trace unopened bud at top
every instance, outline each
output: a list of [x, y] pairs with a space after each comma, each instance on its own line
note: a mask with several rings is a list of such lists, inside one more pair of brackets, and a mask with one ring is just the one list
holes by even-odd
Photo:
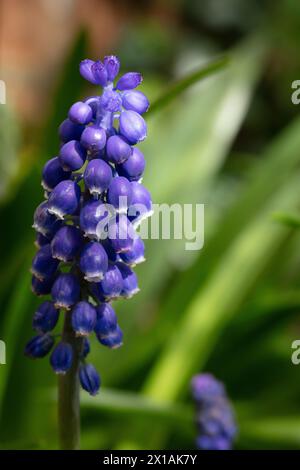
[[116, 88], [121, 91], [126, 90], [130, 90], [135, 88], [139, 86], [141, 83], [143, 79], [141, 74], [137, 72], [129, 72], [121, 76], [116, 85]]
[[118, 58], [118, 57], [112, 55], [110, 56], [106, 56], [104, 59], [104, 63], [107, 73], [107, 77], [108, 81], [114, 81], [119, 72], [120, 66], [120, 62]]

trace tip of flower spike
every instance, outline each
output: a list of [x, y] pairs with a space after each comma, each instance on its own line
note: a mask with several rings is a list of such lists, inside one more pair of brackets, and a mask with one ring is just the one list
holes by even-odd
[[142, 75], [138, 72], [129, 72], [121, 76], [116, 85], [116, 88], [121, 91], [129, 90], [134, 89], [140, 85], [142, 83], [143, 79]]
[[103, 63], [99, 60], [95, 62], [94, 62], [92, 66], [91, 65], [91, 70], [96, 81], [96, 83], [97, 85], [106, 86], [107, 82], [107, 72], [105, 67]]
[[97, 84], [97, 82], [94, 76], [94, 74], [92, 70], [92, 67], [95, 62], [89, 59], [84, 59], [84, 60], [80, 62], [79, 69], [81, 76], [88, 81], [95, 85]]
[[104, 59], [104, 64], [106, 68], [107, 72], [107, 77], [110, 82], [114, 81], [119, 72], [120, 65], [120, 61], [118, 57], [113, 55], [109, 55], [111, 56], [106, 56]]

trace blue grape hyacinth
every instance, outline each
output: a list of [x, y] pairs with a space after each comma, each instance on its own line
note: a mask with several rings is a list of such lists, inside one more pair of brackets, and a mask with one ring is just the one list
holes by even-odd
[[196, 406], [196, 425], [198, 430], [198, 434], [196, 442], [197, 448], [204, 450], [230, 450], [237, 432], [234, 414], [223, 384], [214, 378], [214, 376], [208, 373], [203, 373], [193, 377], [191, 385], [192, 393]]
[[[144, 94], [136, 89], [142, 82], [141, 73], [129, 72], [118, 78], [120, 63], [116, 56], [106, 56], [103, 61], [83, 60], [80, 64], [80, 74], [92, 84], [100, 87], [101, 93], [76, 102], [70, 108], [65, 119], [59, 127], [60, 148], [56, 156], [52, 156], [44, 166], [42, 173], [42, 186], [45, 191], [45, 199], [37, 208], [34, 214], [33, 227], [36, 231], [35, 245], [38, 249], [32, 263], [32, 290], [38, 296], [52, 296], [41, 303], [34, 315], [33, 326], [38, 335], [29, 341], [25, 348], [25, 354], [32, 358], [40, 358], [51, 352], [50, 363], [56, 374], [66, 374], [71, 369], [75, 354], [79, 355], [80, 363], [78, 373], [81, 386], [92, 395], [97, 394], [101, 381], [94, 365], [84, 362], [90, 351], [89, 336], [94, 333], [99, 343], [113, 349], [122, 346], [123, 334], [111, 302], [119, 298], [129, 298], [139, 291], [137, 277], [132, 268], [144, 260], [144, 244], [137, 234], [136, 229], [141, 220], [152, 213], [151, 195], [141, 183], [145, 167], [145, 155], [135, 146], [147, 137], [147, 126], [142, 115], [149, 109], [149, 101]], [[75, 350], [65, 339], [64, 335], [53, 331], [60, 324], [59, 317], [63, 314], [71, 327], [73, 336], [81, 342], [81, 350]]]

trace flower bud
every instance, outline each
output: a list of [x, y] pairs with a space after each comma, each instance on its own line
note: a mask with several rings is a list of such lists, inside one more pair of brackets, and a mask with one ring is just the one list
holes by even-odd
[[116, 264], [120, 271], [123, 279], [123, 287], [121, 292], [121, 296], [125, 298], [130, 298], [139, 292], [138, 283], [137, 277], [134, 271], [128, 266], [123, 263], [119, 262], [116, 263]]
[[52, 352], [50, 358], [50, 363], [53, 369], [56, 374], [64, 374], [71, 368], [73, 359], [73, 351], [72, 346], [68, 343], [61, 341], [56, 346]]
[[140, 85], [143, 79], [141, 74], [136, 72], [129, 72], [120, 77], [116, 85], [116, 88], [121, 91], [126, 90], [130, 90], [135, 88]]
[[45, 333], [50, 331], [54, 329], [57, 323], [59, 316], [59, 310], [55, 308], [54, 304], [49, 301], [44, 301], [37, 309], [33, 317], [33, 321], [32, 325], [34, 329], [41, 333]]
[[61, 226], [62, 222], [58, 220], [54, 215], [48, 212], [49, 206], [47, 201], [44, 201], [37, 207], [34, 213], [34, 219], [33, 228], [44, 236], [50, 238], [52, 237]]
[[49, 243], [40, 248], [34, 257], [32, 263], [31, 271], [33, 275], [37, 277], [41, 281], [53, 277], [57, 269], [59, 262], [52, 257], [51, 247]]
[[65, 225], [58, 230], [53, 239], [51, 243], [52, 257], [65, 262], [69, 262], [73, 261], [78, 254], [82, 246], [83, 241], [82, 236], [80, 231], [77, 227], [70, 225]]
[[42, 184], [43, 188], [47, 191], [51, 191], [58, 183], [69, 178], [72, 172], [68, 171], [64, 171], [62, 168], [58, 157], [54, 157], [48, 161], [45, 165], [43, 169], [42, 176], [43, 174], [42, 180]]
[[34, 337], [29, 341], [25, 347], [25, 352], [24, 350], [25, 355], [33, 359], [45, 357], [50, 351], [52, 348], [54, 344], [54, 340], [52, 336], [48, 334], [44, 334], [42, 335], [38, 335]]
[[61, 124], [59, 128], [59, 136], [61, 141], [65, 143], [72, 140], [80, 140], [81, 135], [84, 129], [83, 125], [76, 124], [69, 119], [65, 119]]
[[81, 192], [79, 187], [77, 183], [71, 180], [65, 180], [60, 183], [54, 188], [49, 197], [48, 204], [48, 210], [50, 214], [54, 214], [58, 219], [63, 219], [65, 215], [70, 215], [74, 214], [77, 210], [79, 205]]
[[130, 206], [132, 198], [132, 190], [131, 183], [123, 176], [113, 178], [109, 186], [108, 190], [107, 199], [108, 203], [112, 205], [118, 212], [125, 213], [127, 212], [127, 208]]
[[98, 95], [94, 96], [91, 96], [85, 99], [84, 98], [84, 103], [88, 104], [91, 107], [93, 115], [93, 119], [95, 119], [97, 116], [100, 100], [100, 96]]
[[125, 91], [122, 96], [122, 104], [125, 109], [134, 111], [140, 114], [144, 113], [148, 110], [149, 106], [149, 102], [147, 98], [142, 92], [135, 90], [131, 90], [129, 91]]
[[85, 359], [90, 352], [90, 343], [88, 338], [86, 337], [83, 338], [82, 350], [80, 354], [80, 358], [83, 359]]
[[80, 293], [80, 286], [78, 278], [74, 274], [70, 273], [61, 273], [56, 279], [53, 284], [51, 291], [51, 295], [54, 302], [55, 307], [60, 308], [64, 308], [68, 309], [78, 301]]
[[144, 140], [147, 136], [147, 126], [144, 120], [137, 112], [129, 110], [130, 111], [125, 111], [121, 113], [119, 120], [119, 126], [121, 135], [127, 139], [130, 144], [136, 144], [136, 143]]
[[36, 234], [35, 245], [38, 249], [45, 245], [50, 243], [51, 240], [40, 233], [37, 232]]
[[145, 249], [144, 243], [143, 242], [141, 238], [137, 237], [134, 240], [132, 245], [129, 250], [124, 253], [120, 253], [120, 257], [123, 262], [128, 265], [132, 267], [145, 261], [144, 253]]
[[90, 303], [86, 301], [81, 301], [75, 305], [72, 311], [72, 326], [77, 336], [86, 336], [90, 334], [93, 330], [95, 326], [96, 322], [96, 311], [94, 307]]
[[115, 218], [111, 219], [108, 226], [108, 235], [112, 246], [116, 253], [120, 253], [128, 251], [131, 247], [133, 243], [134, 238], [137, 236], [132, 225], [125, 214], [120, 214]]
[[132, 150], [130, 146], [122, 137], [117, 135], [114, 135], [108, 138], [106, 149], [107, 155], [108, 160], [115, 164], [119, 164], [125, 162], [130, 156], [132, 152]]
[[71, 121], [76, 124], [85, 125], [89, 123], [92, 120], [93, 114], [91, 107], [85, 102], [79, 101], [72, 105], [69, 111], [68, 116]]
[[99, 85], [104, 86], [102, 87], [106, 86], [107, 82], [107, 71], [104, 65], [101, 61], [97, 61], [92, 65], [91, 69], [97, 83]]
[[103, 279], [104, 275], [108, 268], [108, 258], [106, 253], [103, 247], [100, 243], [96, 242], [88, 242], [83, 248], [80, 255], [80, 259], [79, 263], [80, 269], [84, 275], [85, 279], [90, 282], [98, 282]]
[[97, 286], [100, 296], [106, 300], [111, 300], [117, 298], [120, 294], [122, 290], [123, 285], [123, 281], [121, 273], [116, 265], [110, 265], [102, 280]]
[[100, 343], [105, 346], [109, 347], [111, 349], [116, 349], [122, 346], [123, 342], [123, 333], [119, 326], [117, 325], [115, 329], [106, 336], [101, 336], [97, 333], [97, 337]]
[[104, 161], [100, 159], [92, 159], [88, 164], [85, 170], [84, 175], [84, 179], [85, 185], [89, 190], [92, 195], [99, 195], [108, 188], [110, 183], [112, 179], [112, 170], [110, 166]]
[[94, 329], [96, 334], [103, 337], [108, 335], [116, 329], [117, 323], [117, 317], [115, 312], [112, 306], [108, 303], [102, 303], [96, 307], [97, 318], [95, 327]]
[[96, 78], [92, 69], [92, 67], [95, 63], [94, 61], [87, 59], [86, 59], [80, 62], [80, 73], [83, 78], [95, 85], [99, 84], [98, 83]]
[[102, 95], [101, 97], [101, 101], [100, 101], [102, 109], [105, 111], [115, 113], [120, 111], [122, 106], [122, 101], [121, 97], [119, 93], [113, 90], [105, 90]]
[[99, 200], [90, 200], [85, 203], [80, 212], [80, 226], [86, 236], [92, 239], [100, 239], [101, 234], [108, 222], [109, 216], [109, 212], [106, 204], [105, 204]]
[[114, 81], [114, 80], [118, 74], [119, 73], [120, 63], [119, 59], [115, 56], [111, 55], [112, 56], [106, 56], [104, 59], [104, 65], [106, 69], [107, 73], [107, 77], [108, 81]]
[[129, 220], [135, 224], [135, 225], [151, 215], [153, 211], [152, 210], [152, 203], [151, 196], [148, 190], [141, 184], [137, 182], [131, 182], [132, 192], [132, 199], [131, 204], [128, 210], [128, 216]]
[[40, 296], [48, 295], [51, 291], [55, 278], [48, 278], [43, 280], [39, 280], [36, 276], [32, 276], [32, 283], [31, 285], [32, 291], [35, 295]]
[[105, 146], [106, 142], [106, 133], [104, 129], [100, 127], [95, 125], [91, 125], [86, 127], [81, 136], [80, 142], [83, 147], [90, 152], [93, 156], [98, 154]]
[[62, 167], [64, 171], [76, 171], [82, 167], [86, 159], [86, 152], [77, 140], [73, 140], [66, 143], [61, 147], [59, 155], [59, 160]]
[[87, 391], [89, 394], [93, 396], [97, 394], [99, 390], [100, 386], [100, 378], [98, 373], [95, 368], [92, 364], [83, 364], [85, 365], [81, 365], [79, 371], [79, 375], [80, 383], [83, 389]]
[[197, 401], [213, 401], [221, 395], [225, 395], [225, 389], [223, 383], [215, 379], [211, 374], [207, 373], [202, 373], [204, 374], [199, 374], [194, 376], [191, 382], [191, 388], [193, 399]]
[[108, 237], [107, 238], [101, 241], [101, 243], [105, 250], [108, 256], [109, 262], [114, 263], [118, 260], [118, 255], [112, 246], [111, 241]]
[[132, 153], [127, 160], [123, 163], [117, 166], [117, 171], [120, 176], [124, 176], [130, 181], [138, 181], [142, 177], [145, 167], [145, 159], [143, 153], [136, 147], [134, 147]]

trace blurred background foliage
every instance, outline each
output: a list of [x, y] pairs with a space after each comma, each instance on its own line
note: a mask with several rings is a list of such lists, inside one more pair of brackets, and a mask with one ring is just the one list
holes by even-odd
[[[300, 384], [298, 368], [291, 363], [291, 343], [300, 336], [300, 190], [300, 119], [297, 106], [291, 103], [291, 83], [300, 77], [300, 4], [298, 0], [158, 0], [154, 1], [36, 0], [26, 2], [1, 0], [1, 77], [7, 85], [7, 105], [0, 105], [0, 208], [1, 214], [0, 337], [7, 345], [7, 364], [0, 366], [0, 447], [4, 449], [33, 449], [57, 448], [55, 380], [47, 360], [32, 362], [23, 357], [23, 347], [31, 332], [31, 317], [38, 302], [31, 293], [29, 268], [34, 236], [31, 226], [33, 210], [42, 198], [40, 175], [44, 162], [58, 151], [57, 128], [73, 101], [93, 92], [79, 76], [78, 63], [85, 57], [95, 58], [112, 53], [120, 55], [124, 70], [135, 69], [144, 74], [143, 88], [154, 105], [148, 116], [149, 138], [142, 146], [147, 159], [147, 169], [144, 181], [156, 203], [205, 203], [205, 246], [200, 252], [185, 251], [183, 240], [146, 240], [147, 262], [138, 268], [141, 293], [129, 302], [118, 302], [117, 309], [126, 340], [120, 350], [112, 351], [93, 345], [91, 359], [101, 373], [103, 385], [101, 393], [94, 399], [82, 393], [82, 449], [152, 448], [175, 449], [193, 448], [195, 435], [189, 385], [192, 375], [203, 370], [212, 372], [225, 383], [236, 410], [240, 431], [236, 447], [244, 449], [269, 448], [300, 448]], [[225, 66], [182, 91], [169, 85], [224, 54], [229, 60]], [[170, 90], [174, 92], [170, 101], [156, 99]]]

